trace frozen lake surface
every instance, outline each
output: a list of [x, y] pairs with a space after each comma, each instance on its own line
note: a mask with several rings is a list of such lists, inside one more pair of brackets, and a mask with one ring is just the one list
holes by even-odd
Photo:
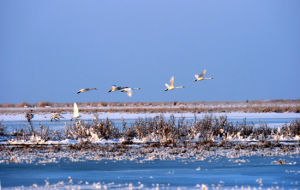
[[[215, 113], [211, 114], [207, 113], [196, 114], [190, 113], [166, 113], [162, 114], [156, 113], [139, 114], [119, 113], [98, 113], [98, 119], [105, 119], [107, 118], [113, 121], [116, 127], [120, 129], [122, 128], [122, 124], [121, 117], [126, 122], [128, 127], [134, 123], [136, 119], [141, 118], [151, 118], [157, 116], [162, 115], [168, 118], [173, 114], [176, 118], [180, 118], [184, 117], [186, 121], [193, 122], [195, 118], [200, 119], [206, 116], [214, 116], [218, 117], [223, 116], [227, 116], [228, 122], [239, 123], [246, 121], [246, 123], [258, 125], [265, 124], [271, 127], [276, 127], [284, 125], [289, 123], [294, 120], [300, 120], [300, 113]], [[32, 123], [35, 128], [39, 129], [40, 124], [52, 130], [58, 130], [63, 131], [66, 124], [71, 124], [74, 122], [70, 120], [72, 114], [67, 113], [62, 115], [65, 117], [59, 121], [55, 121], [51, 122], [50, 118], [52, 114], [35, 114], [34, 118], [32, 119]], [[28, 123], [23, 114], [0, 114], [0, 122], [5, 126], [6, 126], [8, 131], [12, 131], [16, 129], [28, 128]], [[81, 119], [86, 122], [92, 123], [94, 115], [92, 114], [82, 114]]]
[[[114, 161], [108, 160], [79, 162], [61, 161], [55, 164], [18, 164], [12, 163], [8, 164], [0, 164], [0, 178], [3, 189], [11, 187], [21, 186], [30, 187], [34, 184], [45, 187], [45, 180], [50, 183], [50, 187], [66, 187], [71, 185], [74, 187], [79, 185], [83, 188], [94, 188], [99, 187], [111, 189], [112, 188], [153, 188], [159, 187], [163, 189], [177, 189], [178, 186], [184, 189], [195, 189], [203, 184], [210, 188], [220, 186], [223, 188], [246, 187], [257, 187], [267, 188], [271, 187], [283, 189], [299, 189], [300, 175], [299, 155], [292, 156], [276, 157], [261, 157], [257, 156], [249, 157], [242, 157], [238, 159], [230, 159], [223, 157], [213, 158], [202, 161], [186, 159], [176, 160], [164, 160], [144, 161], [141, 163], [138, 161]], [[283, 165], [273, 164], [280, 159], [284, 159], [287, 164]], [[69, 175], [72, 180], [72, 184], [69, 183]]]

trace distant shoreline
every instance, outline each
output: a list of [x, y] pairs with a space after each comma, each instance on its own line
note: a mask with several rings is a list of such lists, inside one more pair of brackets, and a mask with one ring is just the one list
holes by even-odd
[[[239, 101], [207, 102], [134, 102], [85, 102], [87, 103], [77, 102], [77, 104], [81, 112], [86, 113], [105, 112], [110, 113], [114, 112], [137, 113], [209, 113], [213, 113], [217, 112], [222, 113], [241, 112], [248, 113], [261, 113], [270, 112], [283, 113], [287, 112], [294, 113], [300, 113], [300, 100], [257, 100], [255, 101]], [[32, 110], [37, 113], [73, 112], [73, 103], [62, 103], [42, 102], [31, 104], [24, 102], [20, 104], [0, 104], [0, 113], [22, 113]]]

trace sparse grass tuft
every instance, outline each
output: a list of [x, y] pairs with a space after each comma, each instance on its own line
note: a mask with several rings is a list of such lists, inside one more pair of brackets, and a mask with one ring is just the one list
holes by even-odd
[[120, 136], [119, 131], [118, 129], [114, 127], [114, 125], [112, 121], [108, 119], [105, 120], [95, 121], [94, 122], [91, 126], [90, 124], [84, 123], [80, 120], [76, 121], [73, 125], [68, 125], [66, 126], [65, 135], [67, 138], [78, 139], [86, 139], [90, 138], [99, 139], [103, 138], [104, 139], [115, 138], [119, 138]]

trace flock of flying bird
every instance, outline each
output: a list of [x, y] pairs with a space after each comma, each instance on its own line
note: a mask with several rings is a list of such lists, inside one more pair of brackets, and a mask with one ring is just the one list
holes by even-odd
[[[107, 92], [113, 92], [118, 91], [125, 92], [130, 98], [132, 95], [132, 91], [135, 90], [140, 90], [140, 88], [135, 88], [125, 87], [113, 85], [111, 89]], [[174, 79], [173, 75], [170, 79], [170, 83], [168, 85], [167, 83], [165, 84], [166, 88], [165, 91], [168, 91], [180, 88], [184, 88], [184, 86], [174, 86]], [[200, 75], [196, 74], [195, 75], [195, 82], [203, 80], [211, 79], [215, 79], [212, 77], [207, 77], [203, 76], [206, 74], [206, 69], [204, 69]], [[71, 120], [74, 119], [76, 119], [80, 117], [78, 107], [76, 103], [74, 103], [74, 112]], [[81, 90], [77, 91], [77, 94], [83, 93], [88, 91], [97, 90], [96, 88], [86, 88], [84, 89], [79, 89]], [[51, 116], [51, 121], [54, 120], [58, 120], [62, 117], [60, 113], [57, 113]], [[27, 113], [26, 116], [27, 120], [30, 121], [33, 117], [32, 111], [31, 113]]]
[[[132, 91], [135, 90], [140, 90], [140, 88], [135, 88], [125, 87], [113, 85], [111, 89], [107, 92], [113, 92], [118, 91], [125, 92], [130, 98], [132, 95]], [[184, 86], [179, 86], [175, 87], [174, 84], [174, 78], [173, 75], [170, 79], [170, 83], [168, 85], [167, 83], [165, 84], [166, 88], [165, 91], [173, 90], [176, 89], [180, 88], [184, 88]], [[206, 73], [206, 69], [204, 69], [200, 75], [196, 74], [195, 75], [195, 82], [208, 79], [213, 79], [213, 77], [204, 77], [204, 76]], [[89, 91], [96, 90], [98, 89], [94, 88], [86, 88], [84, 89], [79, 89], [81, 90], [77, 91], [77, 94]]]

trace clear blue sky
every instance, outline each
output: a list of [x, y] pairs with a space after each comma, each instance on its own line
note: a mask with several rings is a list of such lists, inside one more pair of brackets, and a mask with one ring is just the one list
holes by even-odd
[[[221, 101], [265, 99], [300, 99], [300, 0], [219, 0], [188, 0], [86, 0], [34, 0], [0, 0], [0, 103], [18, 103], [25, 101], [32, 103], [43, 101], [61, 102], [112, 101]], [[134, 91], [132, 99], [119, 92], [107, 94], [112, 84], [140, 87], [142, 91]], [[175, 78], [175, 85], [185, 85], [186, 89], [180, 89], [168, 92], [164, 92], [165, 84], [173, 74]], [[214, 76], [214, 80], [193, 83], [194, 74], [201, 72], [205, 67], [207, 71], [207, 76]], [[93, 86], [100, 90], [77, 95], [76, 90]]]

